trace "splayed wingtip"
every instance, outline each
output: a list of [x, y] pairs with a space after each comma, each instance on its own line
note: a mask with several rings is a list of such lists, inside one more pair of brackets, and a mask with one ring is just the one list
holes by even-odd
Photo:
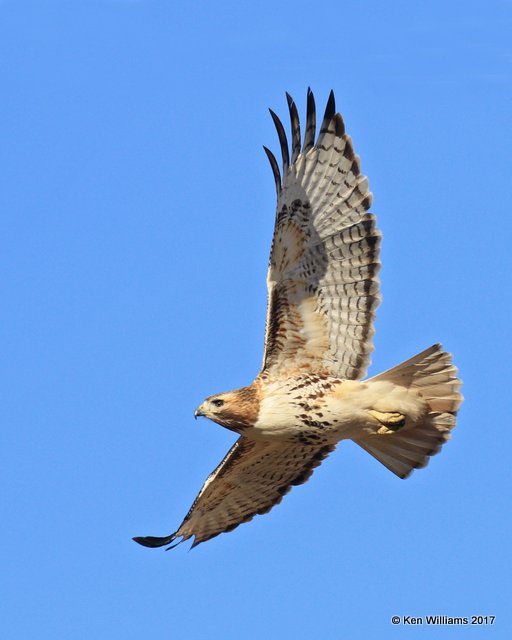
[[133, 537], [132, 539], [139, 544], [146, 547], [152, 548], [156, 548], [164, 546], [169, 544], [173, 542], [177, 537], [174, 532], [172, 535], [164, 537], [142, 536]]

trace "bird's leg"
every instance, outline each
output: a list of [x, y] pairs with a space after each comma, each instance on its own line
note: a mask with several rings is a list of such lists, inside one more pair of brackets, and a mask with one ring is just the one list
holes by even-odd
[[370, 415], [376, 419], [382, 426], [378, 429], [377, 433], [381, 433], [381, 434], [398, 431], [406, 424], [406, 416], [398, 412], [382, 412], [375, 410], [369, 410]]

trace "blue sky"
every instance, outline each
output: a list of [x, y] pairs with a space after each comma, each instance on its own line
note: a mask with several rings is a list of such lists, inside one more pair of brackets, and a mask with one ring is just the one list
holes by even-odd
[[[412, 629], [390, 624], [391, 615], [497, 615], [494, 628], [463, 631], [444, 627], [415, 629], [423, 637], [510, 637], [510, 421], [508, 417], [510, 365], [510, 182], [512, 46], [512, 2], [444, 2], [194, 2], [151, 0], [4, 1], [0, 3], [1, 143], [1, 365], [2, 413], [0, 482], [2, 527], [0, 636], [7, 639], [272, 638], [411, 638]], [[176, 529], [204, 480], [234, 440], [233, 434], [205, 420], [194, 422], [193, 411], [206, 395], [250, 383], [261, 363], [266, 298], [265, 275], [274, 217], [274, 185], [262, 145], [279, 148], [267, 106], [286, 118], [285, 89], [295, 97], [303, 118], [307, 85], [314, 89], [320, 110], [332, 87], [372, 190], [383, 241], [382, 293], [371, 373], [378, 373], [440, 340], [456, 356], [466, 399], [452, 440], [425, 470], [402, 482], [353, 444], [342, 444], [305, 486], [294, 489], [276, 510], [188, 552], [188, 542], [169, 553], [141, 548], [130, 540], [133, 535], [164, 535]]]

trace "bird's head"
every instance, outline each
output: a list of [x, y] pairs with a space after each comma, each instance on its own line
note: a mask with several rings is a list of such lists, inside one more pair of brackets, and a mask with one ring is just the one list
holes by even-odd
[[201, 405], [195, 410], [194, 414], [195, 418], [203, 416], [215, 421], [220, 421], [222, 417], [229, 409], [232, 403], [231, 393], [227, 392], [211, 396], [205, 399]]
[[252, 386], [218, 394], [207, 397], [201, 405], [194, 412], [195, 417], [203, 416], [227, 428], [240, 433], [245, 427], [252, 426], [256, 420], [258, 412], [259, 403], [256, 390]]

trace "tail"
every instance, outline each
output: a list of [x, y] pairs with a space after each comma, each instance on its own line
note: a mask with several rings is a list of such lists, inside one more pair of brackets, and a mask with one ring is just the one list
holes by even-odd
[[388, 381], [400, 386], [416, 390], [428, 404], [429, 412], [421, 422], [389, 434], [372, 434], [354, 441], [402, 479], [408, 477], [413, 469], [426, 466], [430, 456], [436, 454], [450, 437], [450, 431], [455, 427], [457, 410], [463, 398], [460, 392], [461, 382], [457, 377], [457, 369], [452, 363], [452, 355], [443, 351], [441, 345], [437, 344], [395, 367], [371, 379], [373, 381]]

